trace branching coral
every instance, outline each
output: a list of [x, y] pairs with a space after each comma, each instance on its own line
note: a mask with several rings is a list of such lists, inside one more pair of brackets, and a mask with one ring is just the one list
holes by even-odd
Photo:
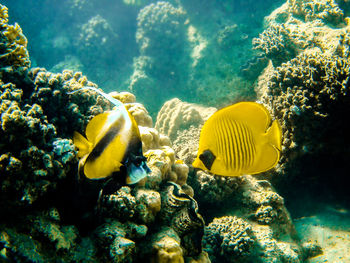
[[[298, 1], [288, 1], [278, 9], [271, 13], [271, 15], [265, 18], [266, 26], [266, 30], [257, 37], [253, 39], [253, 44], [254, 48], [263, 52], [273, 62], [274, 66], [278, 66], [302, 53], [306, 54], [315, 52], [326, 53], [331, 55], [336, 53], [339, 48], [339, 41], [340, 37], [348, 32], [348, 23], [344, 19], [342, 10], [338, 6], [333, 0], [305, 1], [296, 0]], [[335, 24], [338, 28], [333, 28]]]
[[335, 0], [316, 0], [318, 1], [312, 0], [288, 0], [289, 7], [289, 11], [296, 17], [301, 18], [305, 21], [311, 21], [316, 19], [320, 19], [326, 22], [330, 23], [334, 25], [338, 25], [339, 23], [344, 22], [344, 16], [343, 12], [339, 7]]
[[254, 38], [253, 43], [254, 49], [260, 50], [264, 52], [268, 58], [272, 59], [272, 60], [275, 65], [279, 65], [284, 61], [288, 60], [292, 58], [296, 55], [296, 48], [291, 41], [291, 37], [288, 33], [288, 29], [286, 29], [283, 25], [277, 24], [272, 25], [262, 33], [259, 36], [259, 38]]
[[27, 38], [23, 35], [22, 30], [16, 22], [14, 25], [8, 25], [8, 10], [6, 6], [0, 5], [0, 63], [1, 71], [6, 67], [16, 67], [14, 68], [22, 67], [26, 68], [30, 67], [30, 62], [29, 55], [27, 49]]
[[349, 80], [350, 66], [347, 60], [339, 57], [316, 54], [314, 55], [301, 55], [278, 68], [276, 70], [268, 85], [266, 92], [262, 99], [271, 109], [274, 116], [281, 121], [283, 134], [283, 151], [281, 163], [284, 164], [296, 157], [308, 153], [313, 153], [325, 151], [331, 151], [335, 154], [341, 152], [343, 148], [340, 144], [345, 142], [338, 142], [330, 137], [336, 138], [342, 134], [344, 128], [342, 119], [338, 113], [341, 112], [346, 115], [349, 98]]

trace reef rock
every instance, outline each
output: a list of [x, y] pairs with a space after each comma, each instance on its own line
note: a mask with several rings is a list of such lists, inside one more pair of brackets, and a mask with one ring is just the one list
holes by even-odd
[[158, 114], [157, 119], [155, 126], [160, 132], [167, 135], [173, 141], [178, 137], [176, 132], [188, 129], [192, 126], [199, 126], [203, 125], [206, 120], [217, 110], [213, 107], [205, 107], [195, 104], [183, 102], [179, 98], [174, 98], [174, 99], [167, 101], [162, 107]]

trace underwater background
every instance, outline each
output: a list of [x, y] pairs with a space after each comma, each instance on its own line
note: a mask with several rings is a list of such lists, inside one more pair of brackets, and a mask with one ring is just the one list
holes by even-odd
[[[346, 0], [264, 0], [205, 1], [193, 0], [150, 1], [144, 0], [0, 0], [0, 208], [0, 262], [294, 262], [350, 262], [350, 227], [348, 171], [350, 156], [349, 124], [350, 106], [349, 90], [350, 82], [350, 2]], [[256, 101], [263, 104], [282, 127], [282, 148], [280, 161], [273, 169], [260, 174], [231, 177], [218, 176], [192, 167], [198, 148], [201, 127], [216, 110], [241, 101]], [[98, 197], [99, 184], [87, 184], [81, 194], [81, 182], [77, 179], [79, 158], [72, 139], [75, 131], [83, 134], [88, 123], [95, 116], [113, 108], [109, 101], [90, 90], [75, 92], [84, 87], [99, 88], [122, 102], [136, 121], [142, 142], [142, 151], [152, 172], [135, 186], [125, 186], [114, 192]]]

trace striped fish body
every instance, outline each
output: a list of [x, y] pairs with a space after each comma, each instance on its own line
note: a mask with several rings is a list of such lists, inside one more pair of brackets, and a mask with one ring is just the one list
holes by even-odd
[[125, 160], [131, 152], [135, 155], [142, 155], [142, 145], [138, 128], [134, 119], [125, 108], [119, 110], [107, 111], [96, 116], [89, 122], [86, 128], [86, 138], [75, 131], [73, 139], [74, 143], [79, 149], [78, 156], [81, 158], [80, 163], [80, 169], [82, 169], [85, 176], [90, 179], [99, 179], [106, 178], [119, 171]]
[[239, 176], [245, 174], [254, 174], [266, 171], [275, 166], [279, 160], [281, 147], [281, 130], [277, 121], [273, 122], [270, 128], [271, 118], [265, 107], [255, 102], [241, 102], [220, 110], [213, 114], [204, 125], [201, 131], [198, 154], [193, 164], [194, 167], [209, 171], [214, 174], [225, 176]]

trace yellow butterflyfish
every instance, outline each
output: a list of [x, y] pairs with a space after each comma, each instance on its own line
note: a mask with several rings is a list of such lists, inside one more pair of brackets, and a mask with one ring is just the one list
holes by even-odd
[[196, 168], [209, 171], [214, 174], [225, 176], [239, 176], [245, 174], [257, 174], [268, 170], [274, 167], [279, 161], [281, 149], [282, 134], [280, 125], [276, 119], [271, 123], [271, 117], [267, 109], [261, 104], [254, 102], [240, 102], [217, 111], [207, 120], [202, 128], [200, 136], [198, 153], [196, 158], [192, 165]]
[[98, 115], [91, 119], [86, 128], [86, 138], [77, 132], [74, 132], [73, 141], [79, 151], [77, 156], [81, 158], [79, 162], [79, 174], [84, 174], [86, 178], [94, 180], [109, 178], [113, 175], [119, 176], [116, 181], [127, 184], [134, 184], [146, 176], [150, 171], [146, 163], [146, 159], [143, 155], [142, 150], [142, 144], [139, 130], [136, 122], [134, 118], [120, 101], [97, 89], [92, 87], [85, 87], [84, 89], [94, 90], [112, 102], [116, 107], [111, 111], [107, 111]]

